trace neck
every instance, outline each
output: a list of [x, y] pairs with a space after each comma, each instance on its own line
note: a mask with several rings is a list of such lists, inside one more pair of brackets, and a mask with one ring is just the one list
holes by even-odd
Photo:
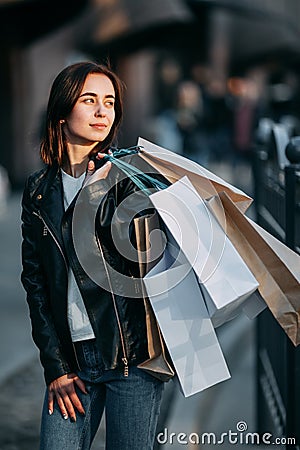
[[66, 157], [62, 167], [65, 172], [74, 177], [77, 178], [83, 174], [86, 170], [89, 158], [90, 148], [87, 152], [87, 148], [68, 148], [67, 157]]

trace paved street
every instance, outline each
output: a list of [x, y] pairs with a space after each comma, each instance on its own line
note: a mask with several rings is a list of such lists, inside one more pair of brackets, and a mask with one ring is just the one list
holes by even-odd
[[20, 225], [20, 193], [13, 193], [8, 200], [8, 204], [6, 209], [0, 211], [0, 246], [1, 250], [0, 269], [0, 293], [1, 299], [0, 338], [0, 354], [1, 358], [0, 375], [0, 382], [22, 364], [28, 361], [36, 352], [32, 345], [30, 333], [30, 326], [27, 307], [24, 292], [20, 282], [20, 274], [21, 270], [20, 253], [21, 234]]

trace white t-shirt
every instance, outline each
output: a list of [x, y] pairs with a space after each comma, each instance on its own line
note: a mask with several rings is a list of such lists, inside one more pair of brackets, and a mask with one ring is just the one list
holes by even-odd
[[[70, 267], [68, 274], [68, 321], [73, 342], [95, 338], [95, 337], [87, 312], [79, 289], [73, 272]], [[64, 206], [66, 210], [82, 186], [85, 176], [84, 172], [80, 177], [76, 178], [61, 170], [64, 195]]]

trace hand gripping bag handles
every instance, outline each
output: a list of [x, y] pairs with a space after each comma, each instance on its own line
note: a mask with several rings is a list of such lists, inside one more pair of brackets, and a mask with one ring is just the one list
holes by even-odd
[[[163, 339], [161, 331], [149, 300], [146, 295], [145, 288], [142, 281], [141, 286], [145, 310], [148, 347], [149, 358], [137, 366], [162, 381], [167, 381], [175, 375], [175, 373]], [[150, 233], [160, 227], [158, 214], [155, 212], [134, 219], [134, 227], [138, 254], [140, 277], [143, 278], [146, 274], [156, 263], [157, 259], [152, 261], [152, 257], [150, 245]], [[136, 167], [123, 160], [122, 157], [128, 156], [139, 152], [139, 147], [130, 147], [132, 148], [114, 150], [113, 153], [105, 156], [103, 161], [110, 161], [126, 174], [138, 187], [149, 196], [153, 189], [158, 190], [164, 189], [168, 186], [161, 181], [145, 173]], [[160, 247], [159, 255], [163, 250], [163, 241], [156, 241], [156, 252], [159, 245]], [[146, 262], [143, 257], [144, 253], [148, 256]]]

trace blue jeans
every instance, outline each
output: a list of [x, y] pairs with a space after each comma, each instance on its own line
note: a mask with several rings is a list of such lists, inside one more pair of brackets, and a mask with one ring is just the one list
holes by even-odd
[[105, 407], [106, 435], [106, 450], [152, 450], [153, 448], [164, 383], [141, 370], [136, 367], [129, 367], [129, 376], [125, 377], [119, 370], [103, 370], [99, 353], [92, 340], [76, 344], [81, 371], [77, 374], [85, 383], [88, 394], [83, 394], [78, 388], [76, 390], [85, 410], [85, 417], [77, 413], [76, 423], [63, 418], [56, 401], [53, 414], [49, 416], [47, 400], [48, 392], [46, 392], [42, 416], [40, 450], [89, 450], [99, 426]]

